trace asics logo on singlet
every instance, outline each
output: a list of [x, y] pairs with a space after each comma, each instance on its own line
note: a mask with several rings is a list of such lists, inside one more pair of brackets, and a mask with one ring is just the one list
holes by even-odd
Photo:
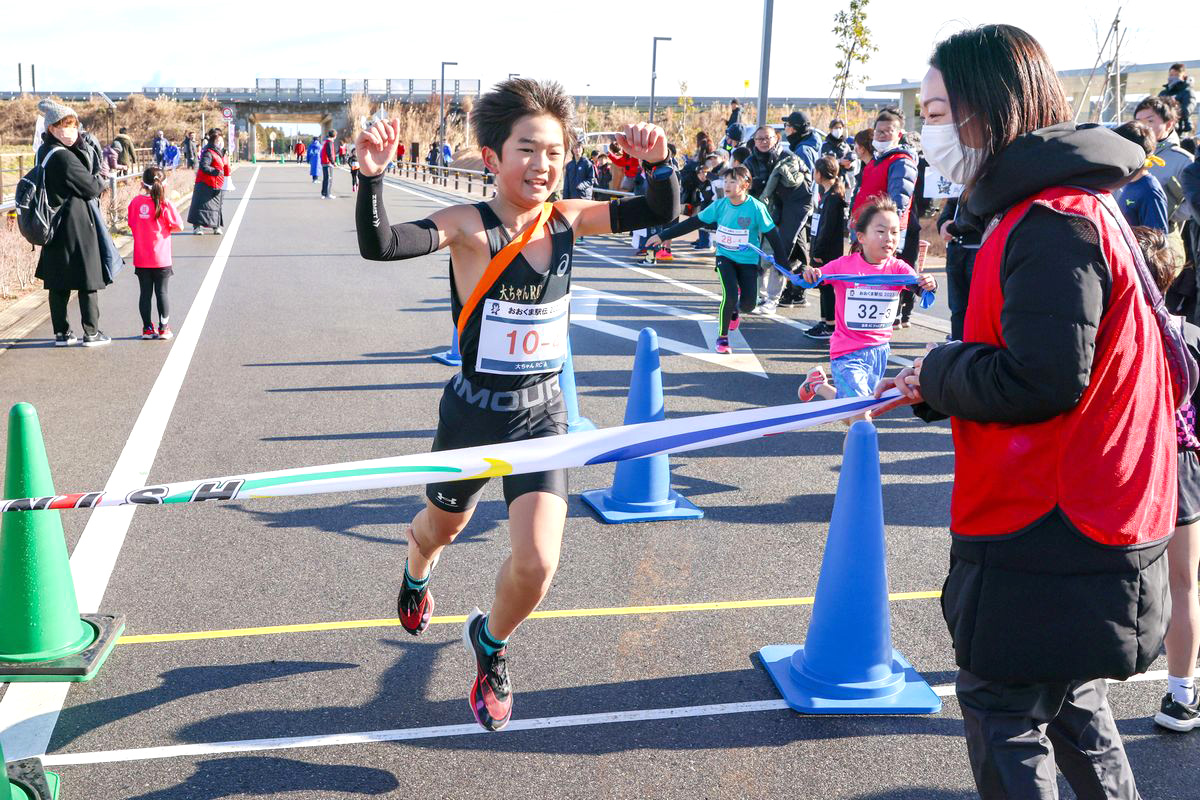
[[459, 501], [455, 498], [446, 497], [439, 491], [437, 494], [437, 500], [440, 502], [450, 506], [457, 506]]
[[558, 263], [556, 270], [556, 276], [561, 276], [565, 275], [570, 265], [570, 254], [563, 254], [563, 255]]

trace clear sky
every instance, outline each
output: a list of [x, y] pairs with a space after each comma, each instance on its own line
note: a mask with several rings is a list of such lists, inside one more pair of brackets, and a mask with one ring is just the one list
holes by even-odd
[[[17, 89], [17, 62], [27, 65], [37, 63], [38, 89], [135, 89], [149, 85], [250, 86], [256, 78], [437, 78], [440, 60], [459, 62], [446, 76], [479, 79], [487, 86], [513, 72], [532, 77], [555, 77], [577, 94], [649, 94], [652, 36], [674, 37], [659, 45], [658, 93], [674, 96], [683, 80], [694, 96], [757, 94], [762, 16], [757, 0], [652, 0], [635, 5], [642, 14], [623, 13], [622, 4], [554, 2], [515, 6], [494, 0], [445, 0], [439, 3], [380, 2], [363, 18], [357, 10], [368, 4], [297, 0], [268, 4], [260, 14], [253, 0], [183, 3], [137, 0], [108, 5], [68, 0], [37, 5], [24, 22], [0, 26], [0, 91]], [[879, 49], [867, 65], [868, 84], [920, 78], [933, 42], [965, 26], [1004, 21], [1025, 28], [1040, 40], [1058, 69], [1091, 68], [1097, 53], [1096, 25], [1104, 32], [1119, 4], [1113, 0], [955, 0], [951, 2], [872, 0], [867, 19]], [[831, 31], [833, 14], [845, 1], [776, 0], [769, 89], [772, 96], [828, 96], [836, 56]], [[1129, 29], [1121, 60], [1146, 63], [1200, 58], [1200, 42], [1185, 12], [1138, 13], [1136, 5], [1122, 14]], [[110, 37], [123, 43], [112, 48], [104, 44]]]

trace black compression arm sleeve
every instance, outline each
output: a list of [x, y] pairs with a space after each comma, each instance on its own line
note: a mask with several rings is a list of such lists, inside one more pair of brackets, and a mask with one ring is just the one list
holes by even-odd
[[439, 239], [436, 224], [427, 219], [394, 225], [389, 225], [383, 201], [383, 176], [362, 176], [360, 180], [361, 188], [358, 194], [355, 214], [358, 242], [361, 256], [367, 260], [381, 261], [407, 259], [424, 255], [436, 251]]
[[705, 226], [697, 214], [684, 220], [659, 232], [660, 238], [664, 240], [673, 239], [691, 232]]
[[786, 247], [778, 228], [774, 227], [764, 235], [772, 249], [776, 261], [782, 266], [788, 266], [788, 258], [790, 255], [790, 248]]
[[667, 178], [648, 178], [646, 196], [619, 198], [610, 202], [610, 223], [612, 232], [624, 232], [661, 225], [669, 222], [679, 216], [680, 205], [678, 176], [672, 168]]

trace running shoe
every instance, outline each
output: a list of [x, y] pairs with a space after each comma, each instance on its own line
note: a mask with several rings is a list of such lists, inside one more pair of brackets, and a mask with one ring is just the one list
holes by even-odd
[[218, 235], [222, 235], [223, 233], [223, 228], [218, 226], [213, 229], [214, 234]]
[[204, 231], [198, 226], [193, 226], [193, 232], [192, 230], [193, 235], [203, 235]]
[[91, 334], [85, 334], [81, 343], [83, 347], [96, 347], [111, 344], [111, 338], [101, 331]]
[[768, 301], [759, 307], [760, 309], [759, 313], [766, 315], [774, 314], [779, 306], [776, 301]]
[[1153, 716], [1153, 721], [1160, 726], [1176, 732], [1187, 732], [1200, 727], [1200, 696], [1190, 704], [1181, 703], [1175, 700], [1171, 692], [1167, 692], [1162, 699], [1160, 711]]
[[158, 329], [158, 338], [164, 340], [169, 340], [173, 338], [173, 333], [169, 325], [163, 323]]
[[673, 261], [673, 255], [670, 250], [665, 249], [661, 249], [656, 252], [655, 256], [657, 261]]
[[[417, 590], [409, 588], [406, 581], [402, 578], [401, 587], [397, 601], [398, 615], [400, 623], [406, 631], [415, 636], [419, 635], [427, 629], [434, 610], [435, 604], [427, 582], [424, 588]], [[430, 576], [437, 563], [436, 558], [430, 566]]]
[[828, 380], [823, 368], [819, 366], [809, 372], [804, 380], [798, 389], [798, 397], [803, 402], [808, 402], [814, 399], [816, 395], [816, 389], [821, 386], [826, 384]]
[[906, 318], [901, 320], [901, 328], [911, 328], [911, 321]]
[[507, 671], [506, 649], [502, 648], [494, 654], [488, 655], [478, 643], [479, 632], [484, 623], [485, 617], [479, 608], [473, 608], [464, 626], [463, 639], [467, 651], [475, 657], [477, 673], [470, 691], [469, 699], [473, 714], [480, 725], [490, 731], [498, 731], [508, 724], [511, 717], [513, 701], [511, 686]]
[[831, 338], [835, 328], [822, 320], [805, 331], [805, 335], [811, 338], [822, 340], [827, 340]]
[[76, 336], [71, 332], [69, 331], [64, 333], [56, 333], [54, 345], [57, 347], [67, 346], [75, 344], [78, 340]]
[[153, 325], [146, 325], [143, 329], [141, 337], [144, 340], [154, 339], [159, 335]]
[[730, 332], [735, 331], [739, 328], [740, 324], [740, 315], [736, 314], [732, 317], [728, 329]]
[[715, 351], [720, 354], [727, 354], [731, 353], [731, 349], [728, 338], [727, 336], [719, 336], [716, 341]]
[[898, 330], [901, 326], [901, 320], [897, 318], [893, 320], [892, 325], [893, 330]]

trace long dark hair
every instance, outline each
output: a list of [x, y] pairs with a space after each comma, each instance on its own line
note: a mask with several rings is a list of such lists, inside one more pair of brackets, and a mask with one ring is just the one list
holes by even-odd
[[165, 207], [165, 189], [163, 184], [164, 172], [160, 167], [148, 167], [143, 171], [142, 183], [147, 188], [155, 206], [155, 218], [160, 217]]
[[704, 131], [699, 131], [696, 137], [697, 149], [697, 160], [701, 162], [716, 149], [708, 133]]
[[942, 73], [953, 117], [960, 124], [969, 119], [973, 129], [981, 133], [984, 155], [982, 166], [968, 182], [971, 186], [988, 172], [996, 156], [1019, 136], [1072, 118], [1061, 83], [1043, 48], [1032, 36], [1013, 25], [989, 24], [955, 34], [936, 45], [929, 64]]
[[217, 138], [221, 136], [222, 132], [220, 128], [214, 127], [208, 130], [206, 134], [206, 141], [210, 146], [215, 142]]
[[840, 166], [834, 155], [826, 155], [816, 161], [814, 167], [815, 172], [827, 180], [832, 181], [832, 186], [827, 191], [844, 198], [845, 187], [842, 181], [838, 180], [840, 173]]

